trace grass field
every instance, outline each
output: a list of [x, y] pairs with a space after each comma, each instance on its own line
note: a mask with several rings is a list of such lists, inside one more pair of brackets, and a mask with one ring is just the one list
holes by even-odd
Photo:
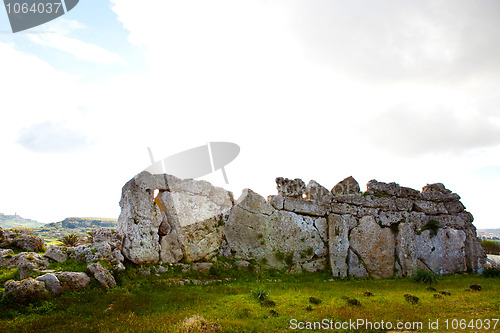
[[[190, 272], [182, 273], [172, 269], [159, 276], [144, 276], [138, 273], [139, 267], [128, 266], [127, 271], [118, 274], [117, 281], [120, 286], [106, 291], [93, 280], [90, 288], [81, 292], [66, 293], [61, 296], [29, 305], [19, 305], [3, 300], [0, 304], [0, 332], [181, 332], [197, 326], [203, 332], [279, 332], [294, 331], [289, 327], [325, 320], [331, 324], [361, 319], [373, 322], [422, 322], [422, 328], [410, 331], [500, 332], [500, 323], [493, 329], [494, 322], [490, 321], [490, 329], [477, 329], [476, 325], [500, 317], [500, 279], [467, 274], [441, 277], [432, 286], [438, 291], [428, 291], [428, 285], [416, 283], [410, 278], [386, 280], [332, 280], [329, 273], [306, 274], [293, 276], [276, 272], [263, 272], [259, 273], [235, 271], [204, 273]], [[468, 325], [473, 318], [475, 328], [453, 329], [452, 324], [458, 325], [463, 318]], [[340, 330], [348, 332], [382, 332], [387, 330], [369, 330], [364, 326], [354, 329]], [[405, 293], [419, 297], [418, 303], [412, 304], [405, 299]], [[428, 329], [429, 321], [439, 320], [439, 330]], [[471, 291], [469, 285], [481, 285], [482, 291]], [[441, 295], [439, 291], [446, 291], [452, 295]], [[364, 296], [365, 292], [371, 292], [373, 297]], [[446, 331], [446, 318], [449, 326]]]

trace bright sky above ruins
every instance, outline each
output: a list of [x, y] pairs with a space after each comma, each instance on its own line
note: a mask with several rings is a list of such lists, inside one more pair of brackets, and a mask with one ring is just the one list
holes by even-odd
[[242, 148], [239, 157], [225, 168], [230, 182], [227, 187], [220, 172], [202, 178], [232, 190], [237, 198], [246, 186], [265, 196], [276, 193], [274, 177], [314, 179], [329, 189], [345, 177], [353, 175], [364, 191], [370, 178], [419, 189], [427, 183], [440, 182], [462, 196], [462, 201], [474, 217], [477, 228], [499, 228], [500, 222], [496, 213], [500, 178], [500, 2], [494, 0], [472, 1], [367, 1], [262, 1], [81, 0], [78, 6], [60, 18], [27, 31], [12, 34], [4, 7], [0, 8], [0, 130], [1, 172], [0, 211], [49, 223], [70, 216], [118, 217], [121, 188], [125, 182], [149, 165], [148, 146], [158, 159], [213, 141], [235, 142]]

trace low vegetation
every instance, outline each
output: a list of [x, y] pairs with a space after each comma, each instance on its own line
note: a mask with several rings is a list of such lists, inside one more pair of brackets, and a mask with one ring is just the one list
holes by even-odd
[[[227, 270], [218, 269], [205, 272], [183, 271], [166, 265], [167, 272], [155, 276], [153, 268], [150, 275], [144, 275], [145, 268], [127, 263], [125, 271], [116, 274], [117, 287], [107, 290], [94, 281], [88, 289], [78, 292], [69, 292], [57, 297], [25, 305], [5, 300], [0, 301], [0, 332], [137, 332], [255, 332], [288, 331], [292, 319], [305, 322], [331, 320], [335, 322], [361, 318], [372, 321], [409, 322], [423, 322], [423, 331], [429, 331], [427, 327], [429, 320], [458, 318], [468, 320], [499, 318], [500, 304], [498, 297], [499, 279], [470, 274], [443, 276], [430, 287], [426, 284], [415, 283], [413, 278], [383, 280], [333, 279], [328, 272], [322, 273], [291, 275], [274, 270], [265, 271]], [[60, 264], [52, 263], [49, 269], [79, 271], [85, 271], [85, 264], [70, 260]], [[0, 273], [0, 283], [16, 277], [17, 271], [1, 268]], [[447, 291], [445, 295], [435, 290]]]
[[481, 243], [481, 245], [487, 254], [498, 255], [500, 254], [500, 243], [494, 241], [486, 240], [482, 240]]

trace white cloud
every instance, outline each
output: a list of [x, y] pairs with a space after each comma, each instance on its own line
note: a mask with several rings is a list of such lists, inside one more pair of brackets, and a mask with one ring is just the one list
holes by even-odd
[[68, 127], [63, 124], [55, 124], [49, 121], [47, 121], [22, 130], [21, 131], [18, 139], [18, 143], [31, 150], [36, 152], [65, 153], [72, 153], [80, 150], [87, 145], [88, 140], [84, 134]]
[[123, 65], [127, 64], [121, 56], [97, 45], [85, 42], [75, 38], [67, 37], [68, 34], [77, 29], [84, 29], [85, 25], [73, 20], [59, 19], [47, 27], [47, 33], [35, 33], [27, 34], [28, 38], [33, 42], [40, 45], [54, 48], [61, 51], [68, 53], [79, 59], [86, 61], [103, 64], [111, 64], [115, 63]]
[[375, 116], [366, 124], [365, 133], [372, 138], [372, 143], [379, 149], [389, 151], [401, 156], [408, 156], [426, 154], [439, 154], [464, 153], [473, 149], [482, 149], [500, 144], [500, 126], [493, 123], [486, 115], [475, 112], [470, 112], [464, 115], [460, 115], [444, 107], [430, 107], [415, 105], [397, 105], [386, 111]]

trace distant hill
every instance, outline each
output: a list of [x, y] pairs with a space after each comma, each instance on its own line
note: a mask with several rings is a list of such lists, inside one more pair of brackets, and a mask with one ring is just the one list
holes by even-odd
[[42, 237], [47, 240], [54, 239], [58, 239], [68, 234], [77, 234], [84, 237], [88, 232], [100, 227], [109, 228], [116, 228], [118, 220], [109, 218], [87, 218], [71, 217], [59, 222], [49, 223], [33, 229], [33, 233]]
[[26, 219], [16, 214], [17, 215], [6, 215], [2, 213], [0, 213], [0, 227], [5, 228], [19, 228], [17, 227], [35, 228], [40, 227], [46, 225], [44, 224], [30, 219]]
[[477, 229], [478, 232], [489, 233], [493, 234], [497, 234], [500, 235], [500, 229]]

